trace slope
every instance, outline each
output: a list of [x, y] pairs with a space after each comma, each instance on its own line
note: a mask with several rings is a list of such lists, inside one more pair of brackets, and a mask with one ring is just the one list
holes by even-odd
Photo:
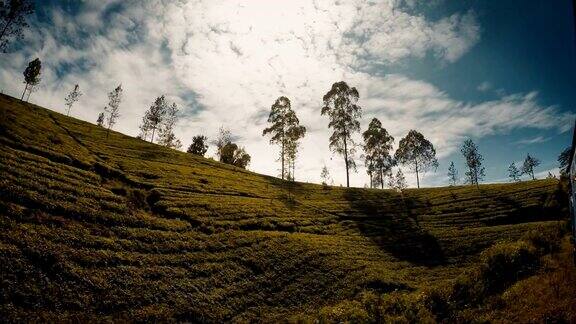
[[563, 207], [557, 180], [544, 180], [513, 184], [482, 185], [479, 189], [464, 186], [460, 187], [407, 190], [403, 194], [388, 190], [349, 189], [302, 183], [290, 183], [156, 145], [115, 132], [106, 138], [106, 129], [1, 95], [0, 100], [0, 275], [0, 316], [8, 320], [167, 320], [216, 322], [254, 320], [274, 321], [298, 314], [314, 314], [320, 307], [353, 297], [363, 291], [416, 291], [432, 283], [453, 281], [462, 271], [478, 262], [481, 251], [497, 242], [515, 240], [531, 229], [545, 230], [556, 227]]

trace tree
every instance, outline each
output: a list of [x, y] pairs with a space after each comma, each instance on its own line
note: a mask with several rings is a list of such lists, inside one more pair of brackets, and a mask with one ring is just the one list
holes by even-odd
[[216, 150], [216, 154], [219, 160], [222, 161], [223, 150], [226, 145], [230, 143], [232, 143], [232, 136], [230, 130], [221, 126], [216, 140], [212, 143], [216, 146], [217, 152]]
[[457, 169], [456, 169], [453, 161], [452, 160], [448, 169], [448, 173], [447, 174], [449, 179], [450, 185], [455, 186], [458, 181], [458, 173]]
[[97, 125], [102, 127], [104, 123], [104, 119], [105, 117], [104, 112], [101, 112], [98, 117], [97, 121]]
[[466, 139], [461, 148], [461, 152], [465, 158], [468, 169], [466, 173], [466, 178], [468, 183], [479, 187], [479, 181], [482, 180], [485, 175], [485, 169], [482, 165], [483, 158], [481, 154], [478, 152], [478, 148], [475, 144], [471, 139]]
[[271, 134], [270, 144], [277, 144], [280, 146], [281, 178], [284, 179], [290, 176], [293, 180], [295, 164], [298, 146], [298, 141], [305, 135], [306, 129], [304, 126], [300, 126], [296, 114], [291, 108], [290, 100], [284, 96], [280, 96], [271, 107], [268, 122], [271, 126], [263, 130], [263, 136]]
[[207, 141], [207, 137], [206, 137], [202, 135], [198, 135], [193, 137], [192, 142], [188, 148], [186, 153], [189, 153], [197, 155], [204, 156], [208, 149]]
[[171, 105], [167, 107], [165, 116], [163, 121], [160, 127], [160, 135], [159, 144], [167, 147], [176, 149], [180, 149], [182, 145], [179, 139], [177, 139], [174, 133], [174, 128], [178, 120], [178, 115], [179, 109], [175, 102]]
[[426, 139], [423, 135], [415, 130], [410, 130], [406, 137], [400, 140], [398, 149], [395, 154], [395, 158], [398, 163], [411, 167], [416, 174], [417, 182], [417, 186], [419, 189], [419, 172], [426, 172], [431, 168], [438, 168], [438, 162], [436, 158], [436, 152], [434, 147], [431, 142]]
[[22, 101], [27, 90], [28, 90], [37, 85], [40, 81], [41, 67], [42, 67], [40, 59], [36, 57], [36, 59], [30, 62], [27, 67], [23, 73], [25, 81], [25, 88], [22, 95], [21, 100]]
[[28, 0], [9, 0], [5, 1], [0, 1], [0, 52], [6, 53], [8, 48], [9, 42], [11, 38], [17, 39], [22, 37], [24, 28], [28, 27], [28, 24], [25, 19], [26, 16], [34, 12], [34, 6], [32, 1]]
[[527, 174], [531, 176], [533, 180], [535, 180], [534, 169], [535, 168], [541, 164], [541, 162], [537, 159], [527, 154], [527, 156], [524, 161], [521, 171], [522, 174]]
[[330, 174], [328, 169], [325, 165], [322, 169], [321, 173], [320, 175], [322, 180], [322, 184], [325, 186], [327, 186], [330, 179]]
[[323, 107], [321, 111], [321, 115], [328, 115], [330, 121], [328, 127], [333, 129], [334, 131], [330, 138], [329, 146], [333, 152], [343, 155], [345, 164], [347, 187], [349, 187], [349, 168], [356, 169], [356, 165], [353, 156], [355, 152], [354, 148], [355, 144], [352, 138], [352, 134], [360, 130], [360, 124], [358, 120], [361, 116], [361, 107], [356, 104], [359, 98], [359, 94], [356, 88], [348, 86], [344, 80], [333, 84], [331, 89], [323, 96]]
[[521, 173], [516, 166], [514, 162], [512, 163], [511, 163], [508, 169], [509, 177], [514, 182], [519, 182], [520, 180]]
[[[383, 128], [381, 123], [377, 118], [373, 118], [370, 123], [367, 130], [363, 133], [365, 157], [365, 163], [367, 167], [367, 171], [370, 176], [370, 182], [372, 186], [375, 183], [380, 185], [383, 190], [384, 187], [384, 176], [389, 173], [394, 165], [394, 161], [390, 153], [393, 147], [394, 138], [388, 134], [387, 130]], [[373, 180], [373, 174], [377, 175]]]
[[556, 179], [556, 176], [549, 171], [547, 176], [546, 179]]
[[82, 95], [82, 93], [79, 89], [79, 85], [77, 83], [74, 88], [68, 95], [65, 99], [66, 105], [67, 106], [68, 106], [67, 112], [67, 116], [69, 116], [71, 108], [75, 102], [77, 102]]
[[250, 155], [246, 153], [245, 149], [237, 146], [239, 145], [232, 143], [227, 143], [222, 147], [220, 158], [220, 162], [233, 165], [245, 169], [249, 163], [251, 159]]
[[150, 142], [153, 143], [154, 138], [156, 130], [158, 129], [163, 121], [166, 114], [168, 105], [164, 95], [156, 98], [154, 102], [145, 113], [142, 123], [140, 127], [142, 137], [145, 141], [150, 131], [151, 133], [151, 137]]
[[118, 117], [120, 116], [119, 111], [119, 107], [122, 100], [123, 89], [121, 85], [118, 85], [115, 89], [108, 94], [109, 102], [107, 106], [105, 107], [105, 111], [107, 115], [106, 119], [107, 127], [107, 138], [108, 138], [110, 130], [116, 122]]
[[393, 189], [395, 189], [401, 192], [405, 189], [407, 188], [407, 183], [404, 175], [400, 168], [394, 177], [394, 174], [390, 174], [389, 179], [388, 185]]
[[570, 158], [571, 149], [572, 148], [568, 147], [562, 151], [559, 155], [558, 157], [558, 161], [560, 165], [560, 175], [568, 175], [570, 166], [568, 165]]

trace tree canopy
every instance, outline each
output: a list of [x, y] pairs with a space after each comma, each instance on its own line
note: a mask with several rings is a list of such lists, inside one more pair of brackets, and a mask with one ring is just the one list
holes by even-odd
[[381, 123], [377, 118], [373, 118], [370, 123], [367, 130], [363, 134], [365, 155], [364, 155], [367, 171], [370, 176], [370, 184], [379, 184], [383, 190], [384, 186], [384, 179], [386, 174], [389, 174], [394, 164], [394, 160], [391, 154], [390, 154], [393, 147], [394, 138], [388, 134], [387, 130], [383, 128]]
[[481, 154], [480, 154], [476, 145], [471, 139], [466, 139], [461, 148], [461, 152], [465, 158], [468, 171], [465, 173], [466, 177], [467, 183], [474, 185], [479, 186], [479, 181], [482, 180], [485, 175], [485, 169], [482, 165], [483, 158]]
[[427, 172], [429, 169], [438, 167], [438, 162], [436, 156], [436, 151], [432, 143], [426, 139], [423, 135], [415, 130], [410, 130], [406, 137], [400, 140], [398, 149], [395, 154], [395, 158], [398, 163], [409, 166], [416, 174], [418, 189], [420, 184], [419, 173], [422, 172]]
[[34, 3], [30, 0], [9, 0], [5, 1], [0, 1], [0, 53], [6, 53], [8, 49], [8, 46], [11, 40], [22, 38], [24, 28], [28, 27], [28, 24], [25, 19], [26, 16], [34, 12]]

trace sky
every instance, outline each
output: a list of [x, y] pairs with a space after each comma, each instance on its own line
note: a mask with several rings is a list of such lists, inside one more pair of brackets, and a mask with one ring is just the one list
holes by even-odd
[[[307, 132], [302, 142], [296, 167], [296, 180], [319, 183], [322, 166], [327, 165], [335, 185], [345, 184], [344, 158], [329, 151], [328, 140], [331, 133], [326, 116], [321, 116], [322, 98], [334, 82], [343, 81], [358, 89], [362, 109], [361, 130], [365, 130], [375, 116], [395, 139], [395, 146], [412, 129], [416, 129], [434, 144], [440, 166], [420, 177], [422, 186], [448, 185], [447, 168], [453, 160], [463, 181], [466, 163], [460, 153], [461, 143], [468, 138], [474, 139], [483, 157], [486, 170], [485, 182], [508, 181], [506, 169], [510, 163], [520, 164], [528, 152], [542, 161], [536, 176], [543, 178], [550, 172], [558, 174], [557, 156], [570, 142], [576, 113], [576, 53], [571, 1], [503, 1], [325, 0], [261, 0], [227, 1], [205, 0], [44, 0], [36, 2], [36, 11], [28, 20], [31, 25], [22, 41], [12, 44], [10, 53], [0, 55], [0, 91], [19, 98], [24, 87], [22, 72], [30, 61], [39, 56], [43, 64], [41, 84], [29, 101], [65, 114], [64, 98], [77, 83], [84, 94], [72, 110], [71, 116], [94, 123], [107, 102], [107, 94], [121, 83], [124, 91], [119, 120], [113, 129], [135, 137], [143, 114], [158, 96], [163, 95], [180, 106], [181, 115], [175, 132], [185, 150], [194, 135], [202, 134], [213, 140], [221, 126], [230, 129], [236, 140], [252, 157], [249, 170], [275, 176], [279, 175], [278, 148], [269, 144], [269, 138], [262, 136], [271, 106], [279, 96], [287, 96]], [[356, 156], [358, 171], [351, 174], [351, 185], [361, 187], [369, 181], [358, 150]], [[408, 169], [403, 167], [409, 186], [416, 186], [416, 176]], [[358, 132], [353, 138], [360, 145], [362, 136]], [[215, 156], [213, 144], [206, 156]]]

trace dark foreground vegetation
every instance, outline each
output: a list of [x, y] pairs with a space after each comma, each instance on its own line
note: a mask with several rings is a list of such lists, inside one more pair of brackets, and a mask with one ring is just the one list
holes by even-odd
[[562, 321], [574, 320], [575, 270], [567, 264], [568, 244], [562, 240], [566, 197], [561, 184], [553, 179], [519, 183], [406, 190], [402, 191], [343, 188], [284, 181], [135, 139], [100, 127], [0, 95], [0, 317], [5, 321], [70, 321], [103, 320], [220, 322], [225, 321], [339, 321], [372, 322]]

